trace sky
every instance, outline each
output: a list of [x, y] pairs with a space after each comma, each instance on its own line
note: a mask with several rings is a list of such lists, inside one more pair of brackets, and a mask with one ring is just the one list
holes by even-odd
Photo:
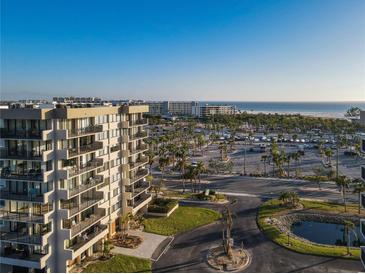
[[54, 96], [96, 96], [106, 99], [244, 101], [350, 101], [365, 100], [365, 0], [239, 0], [149, 1], [97, 0], [1, 0], [1, 100], [50, 98]]

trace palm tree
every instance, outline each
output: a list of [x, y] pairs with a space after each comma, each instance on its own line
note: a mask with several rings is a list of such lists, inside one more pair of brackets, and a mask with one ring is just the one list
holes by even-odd
[[266, 176], [267, 175], [266, 166], [268, 159], [268, 155], [262, 155], [261, 158], [262, 163], [263, 161], [264, 167], [264, 176]]
[[197, 164], [197, 165], [195, 169], [196, 172], [198, 177], [199, 185], [199, 189], [200, 191], [201, 175], [202, 174], [206, 172], [206, 168], [204, 163], [201, 161], [200, 160]]
[[152, 174], [152, 166], [154, 163], [156, 155], [155, 154], [153, 151], [154, 150], [149, 150], [145, 152], [145, 154], [148, 158], [149, 169], [151, 174]]
[[336, 181], [337, 186], [340, 187], [340, 188], [342, 195], [345, 211], [346, 212], [347, 212], [346, 197], [346, 189], [348, 189], [351, 182], [351, 181], [352, 180], [345, 176], [339, 176], [339, 177]]
[[351, 233], [353, 233], [356, 239], [357, 237], [357, 235], [355, 231], [355, 224], [352, 222], [348, 220], [344, 220], [344, 228], [345, 234], [347, 237], [347, 255], [351, 255], [350, 250], [350, 244], [351, 238], [350, 240]]
[[284, 154], [283, 157], [284, 162], [287, 163], [287, 176], [289, 179], [290, 175], [290, 162], [292, 158], [292, 155], [290, 154]]
[[329, 149], [326, 149], [324, 153], [327, 158], [327, 162], [329, 165], [329, 166], [333, 165], [331, 163], [331, 159], [333, 155], [333, 153], [332, 149], [328, 148]]
[[225, 142], [221, 142], [223, 143], [220, 143], [219, 148], [221, 156], [221, 160], [223, 161], [226, 160], [227, 156], [227, 144]]
[[190, 165], [187, 168], [187, 169], [184, 175], [186, 179], [190, 180], [191, 184], [191, 189], [193, 193], [195, 192], [194, 183], [194, 182], [196, 179], [196, 171], [194, 167]]
[[337, 135], [336, 150], [336, 180], [339, 176], [339, 151], [340, 147], [341, 147], [347, 144], [347, 140], [342, 136]]
[[358, 194], [358, 212], [360, 215], [361, 211], [361, 193], [365, 191], [365, 183], [360, 179], [355, 179], [351, 182], [354, 183], [355, 183], [353, 191], [354, 194]]
[[161, 180], [165, 179], [164, 178], [164, 173], [165, 169], [168, 164], [169, 160], [167, 157], [160, 157], [159, 160], [159, 167], [161, 171]]
[[299, 197], [297, 193], [296, 192], [288, 191], [280, 194], [279, 199], [284, 205], [288, 205], [292, 207], [296, 206], [297, 205], [299, 201]]

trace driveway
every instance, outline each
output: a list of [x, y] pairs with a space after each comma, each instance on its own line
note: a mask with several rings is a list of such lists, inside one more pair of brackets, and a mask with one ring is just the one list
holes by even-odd
[[[232, 233], [236, 244], [241, 246], [241, 242], [252, 253], [252, 262], [245, 272], [359, 272], [363, 270], [361, 263], [357, 261], [316, 256], [300, 254], [286, 249], [277, 245], [266, 238], [259, 229], [256, 222], [257, 211], [264, 198], [251, 195], [246, 196], [235, 196], [237, 203], [233, 206], [233, 210], [236, 216], [234, 220], [234, 224]], [[205, 257], [209, 249], [214, 246], [221, 244], [222, 227], [221, 223], [217, 222], [206, 226], [202, 227], [186, 233], [176, 236], [169, 249], [158, 261], [153, 264], [153, 272], [215, 272], [205, 262]], [[211, 208], [220, 209], [220, 206], [206, 206]], [[228, 188], [232, 190], [233, 181]], [[335, 198], [332, 193], [328, 193], [330, 197]]]

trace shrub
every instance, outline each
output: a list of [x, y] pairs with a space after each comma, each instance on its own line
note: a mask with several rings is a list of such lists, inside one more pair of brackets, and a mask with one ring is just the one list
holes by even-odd
[[178, 202], [177, 200], [169, 199], [157, 198], [152, 201], [153, 202], [149, 205], [148, 210], [149, 212], [158, 213], [167, 213], [178, 204]]

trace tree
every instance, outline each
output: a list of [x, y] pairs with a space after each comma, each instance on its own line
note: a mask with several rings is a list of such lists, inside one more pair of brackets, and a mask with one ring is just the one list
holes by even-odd
[[227, 144], [224, 142], [223, 142], [219, 144], [219, 148], [221, 156], [221, 160], [223, 161], [227, 159]]
[[329, 165], [329, 166], [333, 165], [331, 163], [331, 159], [333, 155], [333, 153], [332, 149], [328, 148], [327, 148], [324, 153], [327, 158], [327, 162]]
[[205, 164], [201, 161], [200, 160], [197, 164], [196, 168], [195, 169], [196, 172], [198, 177], [199, 185], [199, 189], [200, 191], [201, 175], [206, 172], [206, 169]]
[[169, 159], [166, 157], [160, 157], [159, 160], [159, 166], [161, 173], [161, 180], [164, 180], [164, 173], [165, 169], [169, 162]]
[[360, 179], [356, 179], [351, 182], [354, 183], [355, 183], [353, 189], [353, 193], [358, 195], [358, 212], [360, 215], [361, 211], [361, 193], [364, 192], [365, 192], [365, 183]]
[[336, 140], [337, 138], [336, 151], [336, 180], [339, 176], [339, 151], [340, 147], [341, 147], [347, 144], [347, 140], [342, 136], [337, 135], [337, 136]]
[[279, 197], [279, 199], [283, 204], [287, 206], [294, 207], [298, 204], [299, 200], [299, 197], [297, 193], [295, 192], [288, 191], [286, 192], [282, 192]]
[[185, 175], [184, 177], [186, 167], [187, 165], [187, 161], [186, 157], [184, 157], [180, 159], [177, 164], [178, 168], [180, 172], [180, 176], [183, 184], [183, 194], [185, 191]]
[[148, 161], [150, 173], [152, 174], [152, 166], [154, 163], [156, 155], [155, 154], [153, 151], [154, 150], [148, 150], [148, 152], [147, 150], [145, 154], [148, 158]]
[[351, 107], [346, 111], [345, 116], [348, 117], [356, 117], [360, 116], [360, 110], [361, 112], [360, 108], [356, 107], [352, 107], [354, 106]]
[[339, 176], [339, 177], [336, 181], [337, 186], [340, 187], [340, 192], [341, 190], [344, 205], [345, 211], [346, 212], [347, 212], [346, 197], [346, 190], [349, 188], [351, 181], [352, 180], [345, 176]]
[[223, 239], [223, 247], [226, 254], [229, 259], [232, 259], [233, 254], [232, 250], [231, 231], [233, 224], [233, 219], [231, 209], [226, 205], [225, 204], [225, 208], [222, 215], [223, 215], [223, 223], [224, 225], [222, 241]]
[[268, 159], [268, 155], [262, 155], [261, 158], [262, 163], [263, 161], [264, 167], [264, 176], [266, 176], [267, 175], [266, 166]]
[[128, 231], [129, 227], [129, 223], [133, 216], [131, 213], [126, 213], [128, 214], [120, 215], [120, 221], [122, 233], [122, 239], [124, 239]]
[[191, 184], [191, 189], [194, 194], [195, 192], [194, 182], [196, 181], [196, 174], [197, 176], [196, 172], [195, 167], [194, 167], [190, 165], [187, 168], [187, 169], [184, 175], [186, 179], [190, 180]]
[[352, 222], [348, 220], [344, 220], [344, 228], [345, 234], [347, 237], [347, 255], [351, 255], [350, 250], [350, 245], [351, 241], [350, 239], [351, 233], [353, 233], [356, 239], [357, 237], [355, 230], [355, 224]]

